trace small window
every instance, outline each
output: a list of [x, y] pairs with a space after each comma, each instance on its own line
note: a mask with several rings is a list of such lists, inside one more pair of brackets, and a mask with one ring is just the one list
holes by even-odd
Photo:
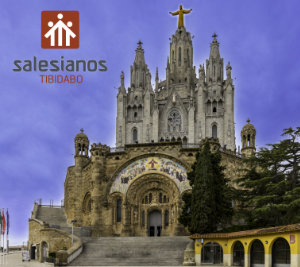
[[168, 125], [168, 132], [170, 132], [170, 125]]
[[119, 160], [119, 157], [115, 157], [115, 160]]
[[179, 131], [181, 131], [181, 123], [179, 126]]
[[145, 199], [145, 204], [148, 204], [148, 196], [146, 196]]
[[139, 99], [137, 98], [139, 97], [135, 96], [135, 100]]
[[137, 129], [133, 129], [133, 141], [138, 141], [138, 134]]
[[117, 222], [121, 222], [121, 209], [122, 201], [120, 198], [117, 202]]
[[215, 64], [213, 68], [214, 74], [214, 78], [215, 76], [215, 69], [216, 71]]
[[145, 226], [145, 211], [143, 211], [142, 214], [142, 226]]
[[137, 116], [137, 112], [135, 112], [134, 115], [135, 119]]
[[149, 204], [151, 204], [152, 200], [152, 193], [150, 193], [149, 196]]
[[159, 196], [159, 203], [162, 203], [162, 193], [160, 193]]
[[216, 113], [217, 110], [215, 106], [213, 109], [214, 114], [215, 113]]
[[168, 226], [169, 224], [169, 211], [167, 211], [169, 210], [165, 211], [165, 226]]
[[144, 204], [144, 199], [142, 199], [142, 204]]
[[164, 203], [166, 203], [166, 195], [164, 195]]
[[188, 156], [191, 157], [193, 156], [193, 153], [189, 153]]
[[179, 61], [178, 59], [178, 65], [181, 66], [181, 47], [179, 47], [179, 53], [178, 57]]
[[212, 127], [212, 137], [217, 138], [217, 127], [218, 126], [214, 125]]
[[213, 95], [216, 95], [216, 90], [214, 90], [213, 93]]

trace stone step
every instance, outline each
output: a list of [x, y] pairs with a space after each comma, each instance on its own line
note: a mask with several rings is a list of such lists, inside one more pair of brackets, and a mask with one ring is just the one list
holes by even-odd
[[153, 266], [182, 266], [183, 260], [183, 254], [186, 247], [191, 241], [187, 236], [181, 237], [82, 237], [83, 245], [83, 252], [69, 265], [74, 266]]

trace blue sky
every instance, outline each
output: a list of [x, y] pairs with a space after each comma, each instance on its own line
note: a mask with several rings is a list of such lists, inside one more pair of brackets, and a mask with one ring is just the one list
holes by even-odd
[[[91, 143], [100, 143], [115, 147], [116, 88], [120, 86], [120, 73], [124, 70], [126, 87], [129, 87], [129, 69], [134, 59], [137, 42], [141, 39], [145, 53], [145, 59], [152, 75], [153, 85], [157, 66], [160, 79], [165, 79], [165, 71], [169, 47], [169, 39], [177, 27], [177, 17], [172, 17], [168, 12], [177, 10], [181, 3], [185, 9], [193, 9], [192, 13], [185, 17], [186, 29], [193, 35], [194, 63], [198, 72], [199, 64], [203, 64], [208, 57], [213, 33], [217, 32], [221, 55], [226, 65], [230, 60], [235, 87], [235, 104], [236, 144], [240, 145], [240, 132], [248, 117], [257, 129], [256, 143], [259, 147], [279, 141], [283, 128], [299, 126], [300, 90], [299, 86], [300, 58], [299, 42], [300, 22], [299, 16], [300, 4], [297, 0], [281, 1], [266, 0], [246, 1], [235, 0], [185, 1], [162, 1], [152, 0], [136, 1], [120, 0], [104, 1], [100, 0], [78, 1], [2, 0], [0, 4], [0, 111], [1, 139], [0, 167], [2, 192], [0, 196], [0, 208], [9, 208], [11, 219], [10, 244], [14, 245], [21, 244], [28, 239], [28, 223], [35, 199], [43, 198], [43, 204], [49, 204], [51, 198], [57, 205], [64, 198], [63, 191], [67, 167], [74, 164], [74, 137], [83, 127]], [[82, 73], [84, 81], [80, 84], [42, 84], [38, 72], [13, 72], [13, 60], [33, 59], [34, 55], [38, 59], [59, 60], [62, 55], [66, 59], [107, 60], [108, 72]], [[80, 14], [80, 49], [41, 49], [41, 12], [45, 10], [77, 10]]]

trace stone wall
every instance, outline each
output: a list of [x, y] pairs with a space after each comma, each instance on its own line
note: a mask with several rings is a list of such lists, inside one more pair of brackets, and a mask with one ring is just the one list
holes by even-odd
[[39, 261], [41, 262], [43, 261], [41, 248], [43, 243], [47, 244], [47, 257], [52, 252], [57, 252], [60, 250], [66, 250], [72, 248], [72, 236], [60, 230], [52, 228], [49, 228], [49, 224], [45, 223], [35, 219], [29, 219], [29, 250], [31, 251], [33, 244], [38, 244], [37, 249], [38, 249]]
[[[117, 176], [125, 167], [139, 159], [150, 157], [161, 157], [169, 159], [181, 164], [188, 172], [195, 160], [195, 156], [199, 149], [197, 148], [182, 148], [181, 142], [164, 142], [160, 143], [133, 144], [124, 146], [126, 151], [110, 153], [110, 149], [106, 146], [100, 145], [92, 145], [91, 154], [91, 158], [80, 156], [75, 157], [76, 164], [72, 167], [69, 167], [65, 183], [65, 208], [67, 217], [69, 222], [74, 219], [77, 219], [76, 227], [85, 226], [92, 226], [92, 236], [112, 236], [116, 234], [121, 234], [125, 226], [131, 228], [131, 235], [147, 235], [146, 230], [141, 227], [141, 223], [140, 213], [142, 210], [142, 203], [127, 203], [127, 196], [114, 193], [110, 196], [110, 189], [114, 180]], [[236, 156], [234, 152], [226, 149], [222, 152], [217, 152], [222, 154], [222, 164], [226, 166], [225, 174], [232, 181], [236, 179], [238, 175], [237, 170], [241, 167], [242, 159]], [[180, 196], [178, 199], [171, 197], [169, 205], [179, 217], [183, 203]], [[176, 217], [174, 224], [169, 226], [164, 232], [168, 235], [178, 235], [182, 231]], [[116, 203], [118, 199], [122, 199], [122, 223], [116, 223]], [[88, 208], [88, 203], [91, 199], [91, 209]], [[138, 215], [138, 221], [137, 226], [134, 220]], [[80, 185], [80, 191], [75, 188]]]

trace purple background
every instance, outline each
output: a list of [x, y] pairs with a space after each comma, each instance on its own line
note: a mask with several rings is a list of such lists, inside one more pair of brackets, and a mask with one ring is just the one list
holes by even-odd
[[[169, 39], [177, 27], [177, 17], [172, 17], [169, 12], [177, 11], [180, 3], [186, 9], [193, 8], [193, 12], [185, 17], [186, 28], [193, 35], [194, 61], [198, 72], [199, 64], [203, 64], [209, 55], [210, 45], [214, 31], [218, 34], [221, 55], [226, 65], [230, 60], [235, 87], [235, 104], [236, 144], [240, 145], [240, 132], [248, 117], [257, 129], [257, 146], [279, 141], [283, 128], [299, 126], [299, 108], [300, 100], [299, 79], [300, 61], [299, 38], [300, 22], [299, 18], [300, 4], [298, 0], [280, 1], [267, 0], [261, 1], [220, 0], [204, 1], [131, 1], [53, 1], [44, 1], [2, 0], [0, 4], [0, 89], [0, 114], [1, 136], [0, 170], [1, 180], [0, 208], [9, 208], [11, 220], [10, 245], [22, 244], [28, 238], [28, 223], [35, 199], [42, 198], [44, 204], [49, 204], [51, 198], [57, 206], [64, 197], [64, 183], [67, 167], [74, 164], [74, 138], [82, 126], [92, 143], [97, 142], [115, 147], [116, 92], [120, 84], [120, 74], [123, 69], [125, 76], [125, 86], [129, 87], [129, 70], [134, 58], [138, 40], [142, 40], [146, 60], [152, 75], [152, 81], [154, 85], [155, 70], [158, 66], [160, 79], [165, 79], [165, 71], [169, 47]], [[62, 54], [66, 59], [106, 59], [108, 68], [108, 72], [82, 73], [84, 80], [82, 84], [41, 84], [39, 72], [13, 72], [13, 60], [38, 59], [59, 59]], [[43, 10], [78, 10], [80, 14], [80, 48], [75, 50], [41, 49], [40, 16]]]

